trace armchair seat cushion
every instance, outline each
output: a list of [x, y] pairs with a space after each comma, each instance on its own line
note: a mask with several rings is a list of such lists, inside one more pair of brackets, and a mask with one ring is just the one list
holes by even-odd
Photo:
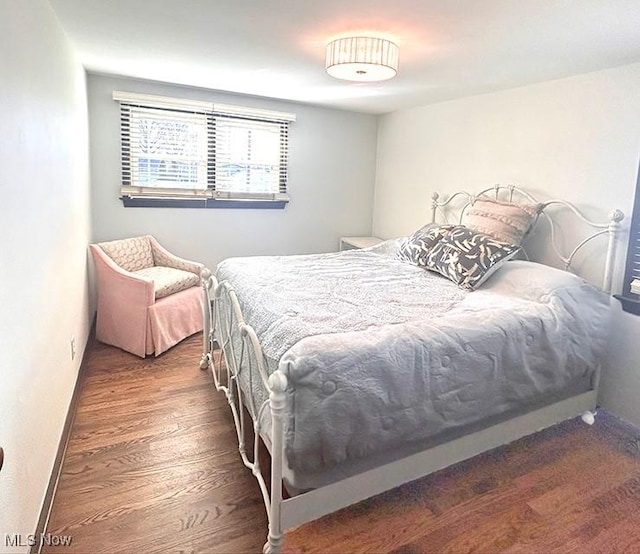
[[187, 289], [191, 287], [199, 285], [199, 276], [191, 272], [174, 268], [162, 266], [155, 266], [141, 269], [133, 272], [134, 274], [144, 278], [150, 279], [154, 282], [155, 296], [156, 300]]

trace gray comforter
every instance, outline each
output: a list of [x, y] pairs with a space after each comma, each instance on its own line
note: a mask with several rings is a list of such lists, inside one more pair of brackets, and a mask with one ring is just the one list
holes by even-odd
[[296, 471], [316, 471], [415, 442], [494, 416], [588, 390], [605, 344], [608, 324], [609, 296], [571, 274], [529, 262], [509, 262], [479, 291], [466, 293], [442, 277], [396, 259], [392, 252], [376, 249], [310, 256], [240, 258], [227, 260], [218, 266], [218, 280], [229, 280], [236, 290], [246, 322], [254, 327], [262, 343], [272, 371], [277, 366], [289, 379], [285, 450], [289, 466]]

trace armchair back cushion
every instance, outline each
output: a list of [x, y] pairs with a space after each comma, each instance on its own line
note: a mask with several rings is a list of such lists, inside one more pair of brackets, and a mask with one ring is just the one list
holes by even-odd
[[118, 266], [127, 271], [133, 272], [152, 267], [154, 266], [154, 260], [150, 241], [147, 236], [141, 236], [130, 238], [99, 243], [99, 245], [102, 249]]

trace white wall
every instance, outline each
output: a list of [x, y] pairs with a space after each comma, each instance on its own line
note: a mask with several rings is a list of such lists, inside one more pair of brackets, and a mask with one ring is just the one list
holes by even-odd
[[499, 183], [518, 184], [545, 197], [563, 197], [591, 209], [594, 215], [606, 215], [608, 207], [620, 206], [630, 216], [640, 150], [640, 63], [623, 67], [525, 87], [405, 110], [382, 116], [379, 123], [378, 153], [374, 215], [374, 230], [385, 237], [410, 232], [428, 217], [431, 193], [436, 190], [445, 195], [462, 188], [472, 191]]
[[[222, 259], [232, 256], [306, 253], [337, 250], [340, 235], [370, 235], [375, 165], [377, 120], [375, 116], [290, 103], [135, 80], [88, 75], [92, 187], [93, 240], [100, 241], [150, 233], [171, 251], [184, 257], [200, 261], [212, 268]], [[144, 208], [124, 208], [119, 198], [120, 177], [119, 106], [112, 98], [113, 89], [258, 107], [296, 113], [298, 119], [290, 127], [289, 184], [291, 203], [283, 210]]]
[[[627, 66], [495, 93], [409, 109], [382, 116], [379, 120], [377, 165], [373, 233], [385, 238], [408, 234], [430, 219], [431, 192], [437, 191], [444, 196], [458, 190], [478, 191], [496, 183], [516, 184], [535, 193], [541, 199], [557, 197], [574, 202], [593, 218], [605, 219], [609, 210], [617, 206], [631, 216], [640, 149], [640, 63]], [[608, 366], [603, 376], [600, 401], [605, 407], [640, 424], [640, 350], [640, 318], [617, 312]], [[589, 252], [591, 259], [579, 261], [594, 279], [593, 258], [602, 258], [603, 245]], [[624, 235], [617, 263], [616, 289], [620, 288], [626, 240]], [[569, 245], [574, 229], [572, 224], [562, 229]]]
[[[6, 553], [5, 533], [33, 534], [46, 489], [89, 329], [87, 250], [89, 235], [88, 138], [85, 75], [46, 0], [0, 0], [0, 65], [2, 69], [2, 86], [0, 90], [0, 185], [3, 191], [0, 206], [0, 373], [0, 444], [5, 448], [5, 466], [0, 473], [0, 550]], [[73, 362], [70, 354], [70, 336], [76, 337], [79, 354]]]

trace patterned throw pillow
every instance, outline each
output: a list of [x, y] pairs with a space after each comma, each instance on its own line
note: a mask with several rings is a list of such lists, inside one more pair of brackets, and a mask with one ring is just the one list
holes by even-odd
[[465, 211], [460, 223], [471, 229], [488, 235], [499, 241], [511, 244], [520, 245], [537, 220], [542, 204], [531, 204], [502, 202], [488, 198], [478, 197]]
[[455, 226], [446, 224], [444, 225], [439, 225], [435, 223], [431, 223], [424, 226], [405, 239], [401, 245], [397, 255], [401, 260], [408, 261], [421, 267], [425, 267], [427, 258], [433, 247], [449, 233]]
[[426, 268], [439, 273], [448, 278], [462, 288], [472, 290], [478, 287], [505, 262], [512, 258], [521, 248], [518, 246], [497, 241], [489, 236], [472, 230], [463, 226], [456, 226], [432, 249], [427, 258]]

